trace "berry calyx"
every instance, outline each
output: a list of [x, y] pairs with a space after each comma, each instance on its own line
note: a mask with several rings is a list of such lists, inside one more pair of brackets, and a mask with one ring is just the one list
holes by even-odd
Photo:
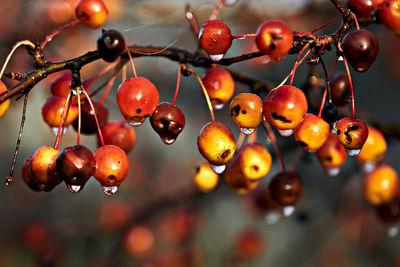
[[86, 18], [82, 23], [91, 28], [97, 28], [101, 26], [105, 21], [108, 15], [108, 10], [105, 4], [102, 0], [80, 0], [77, 4], [75, 8], [75, 15], [78, 19], [83, 17], [87, 17]]
[[364, 196], [371, 204], [375, 205], [379, 205], [387, 202], [394, 198], [399, 189], [399, 184], [397, 172], [389, 165], [380, 165], [374, 169], [374, 170], [367, 174], [364, 181]]
[[31, 175], [34, 180], [38, 185], [41, 190], [46, 191], [50, 191], [57, 185], [62, 182], [61, 177], [57, 174], [56, 165], [56, 160], [60, 152], [60, 151], [52, 147], [48, 146], [42, 146], [35, 151], [30, 162], [30, 171]]
[[330, 132], [330, 128], [329, 124], [320, 117], [309, 113], [305, 115], [305, 116], [302, 122], [296, 128], [294, 136], [297, 143], [305, 150], [310, 152], [314, 152], [318, 149], [324, 144], [327, 139]]
[[119, 87], [117, 94], [117, 101], [121, 112], [127, 121], [131, 126], [138, 126], [142, 124], [148, 116], [149, 117], [156, 109], [158, 104], [159, 98], [158, 91], [154, 84], [147, 79], [142, 77], [134, 77], [124, 81]]
[[287, 171], [283, 171], [275, 175], [271, 180], [269, 187], [271, 195], [271, 198], [279, 204], [283, 206], [293, 206], [298, 202], [301, 197], [303, 190], [302, 180], [298, 174], [294, 172]]
[[[96, 121], [93, 114], [96, 114], [100, 127], [101, 127], [107, 122], [108, 116], [108, 109], [103, 105], [99, 103], [92, 100], [92, 103], [94, 107], [95, 113], [93, 111], [88, 101], [84, 99], [81, 103], [81, 133], [91, 135], [89, 134], [94, 134], [98, 132]], [[74, 129], [78, 131], [78, 126], [79, 122], [78, 118], [73, 121], [72, 125], [73, 125]]]
[[238, 167], [241, 172], [246, 179], [257, 180], [267, 175], [270, 170], [272, 162], [271, 156], [268, 150], [262, 145], [258, 143], [250, 143], [252, 144], [247, 144], [240, 149], [237, 156], [237, 161]]
[[[132, 150], [136, 143], [136, 134], [135, 130], [131, 127], [127, 126], [125, 122], [114, 121], [110, 121], [105, 124], [101, 129], [103, 136], [105, 145], [113, 145], [118, 147], [122, 149], [127, 153]], [[100, 147], [100, 141], [99, 144]]]
[[340, 171], [341, 166], [344, 164], [348, 156], [346, 150], [342, 144], [338, 140], [336, 134], [331, 133], [328, 137], [324, 144], [317, 150], [316, 155], [322, 167], [328, 176], [337, 176]]
[[378, 14], [380, 22], [386, 26], [388, 28], [394, 33], [397, 35], [400, 34], [400, 1], [398, 0], [386, 0], [381, 6]]
[[200, 30], [198, 38], [200, 47], [202, 47], [213, 61], [220, 61], [224, 56], [230, 47], [232, 42], [232, 38], [231, 31], [224, 21], [220, 20], [207, 20], [203, 25]]
[[219, 68], [214, 67], [207, 70], [204, 74], [202, 80], [214, 109], [222, 109], [225, 103], [229, 101], [233, 94], [235, 86], [234, 81], [231, 75], [227, 70]]
[[258, 28], [256, 34], [256, 44], [259, 51], [268, 54], [272, 60], [279, 61], [288, 53], [291, 48], [293, 44], [293, 33], [287, 25], [281, 21], [277, 20], [268, 20], [261, 24]]
[[208, 192], [215, 188], [217, 186], [219, 179], [219, 175], [215, 173], [214, 172], [208, 162], [202, 162], [197, 165], [197, 166], [195, 171], [193, 175], [193, 180], [198, 189], [203, 192]]
[[159, 135], [161, 139], [164, 143], [169, 145], [173, 144], [178, 136], [184, 128], [185, 124], [185, 117], [183, 112], [180, 108], [175, 105], [170, 104], [165, 102], [158, 104], [156, 109], [150, 117], [150, 122], [152, 127]]
[[237, 95], [232, 99], [229, 110], [230, 110], [230, 114], [232, 118], [236, 123], [244, 134], [250, 134], [254, 132], [254, 131], [262, 121], [262, 117], [263, 105], [262, 101], [258, 95], [250, 93], [242, 93]]
[[305, 96], [303, 92], [299, 89], [293, 86], [284, 85], [274, 89], [270, 91], [266, 98], [263, 101], [263, 113], [265, 118], [273, 125], [277, 128], [281, 135], [287, 136], [292, 134], [294, 130], [300, 123], [303, 119], [307, 111], [308, 107], [307, 101]]
[[354, 69], [359, 72], [364, 72], [369, 69], [369, 68], [375, 60], [378, 54], [379, 50], [379, 45], [377, 40], [374, 34], [370, 31], [363, 29], [359, 29], [361, 30], [356, 30], [349, 33], [344, 37], [342, 43], [342, 47], [344, 54], [346, 58]]
[[385, 138], [381, 132], [377, 129], [370, 126], [368, 126], [368, 136], [360, 152], [356, 158], [363, 166], [368, 171], [375, 167], [376, 163], [378, 163], [384, 156], [386, 152], [387, 148], [387, 144]]
[[104, 193], [108, 195], [114, 195], [118, 189], [118, 187], [123, 181], [126, 177], [128, 173], [129, 167], [129, 160], [125, 152], [120, 148], [116, 146], [112, 145], [106, 145], [97, 149], [94, 154], [94, 157], [97, 164], [97, 167], [95, 171], [94, 176], [100, 183], [103, 188]]
[[[10, 104], [10, 100], [9, 99], [0, 104], [0, 118], [5, 114], [8, 109]], [[0, 94], [1, 94], [7, 91], [7, 88], [4, 83], [0, 81]]]
[[57, 158], [56, 163], [57, 172], [60, 177], [64, 180], [68, 188], [71, 192], [76, 193], [80, 192], [90, 177], [93, 175], [96, 168], [96, 162], [92, 153], [89, 149], [82, 145], [77, 145], [72, 147], [68, 147], [61, 151]]
[[227, 164], [233, 156], [236, 148], [235, 140], [233, 135], [229, 129], [219, 122], [209, 122], [202, 128], [197, 139], [197, 143], [199, 151], [203, 156], [205, 158], [213, 165], [219, 166]]
[[119, 31], [111, 29], [112, 30], [104, 30], [103, 28], [102, 32], [97, 41], [97, 48], [100, 53], [101, 57], [106, 61], [108, 62], [112, 62], [119, 58], [121, 54], [125, 48], [126, 44], [125, 45], [125, 40], [123, 36]]
[[346, 149], [347, 153], [351, 156], [355, 156], [358, 155], [368, 136], [368, 129], [366, 125], [363, 121], [357, 119], [353, 119], [345, 117], [338, 121], [336, 125], [336, 132], [338, 140]]

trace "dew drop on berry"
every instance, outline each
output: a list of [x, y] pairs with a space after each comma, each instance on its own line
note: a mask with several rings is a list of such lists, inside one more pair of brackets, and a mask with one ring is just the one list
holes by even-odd
[[80, 185], [73, 185], [67, 184], [67, 189], [68, 187], [69, 191], [75, 194], [80, 192], [82, 188]]
[[226, 167], [226, 165], [212, 165], [211, 163], [211, 167], [214, 173], [219, 174], [223, 173]]
[[338, 167], [329, 167], [325, 169], [326, 174], [331, 177], [334, 177], [338, 175], [340, 171], [340, 168]]
[[142, 125], [144, 123], [141, 121], [131, 121], [127, 120], [127, 121], [130, 126], [137, 127]]
[[[52, 127], [51, 130], [55, 137], [56, 135], [57, 137], [58, 131], [58, 127]], [[63, 135], [66, 134], [67, 130], [67, 127], [63, 127], [65, 128], [62, 128], [62, 133]]]
[[289, 217], [290, 216], [294, 213], [295, 209], [295, 206], [285, 206], [281, 209], [283, 210], [283, 214], [285, 217]]
[[173, 144], [176, 140], [175, 138], [164, 138], [166, 137], [160, 139], [164, 142], [164, 143], [169, 145]]
[[399, 230], [399, 225], [393, 225], [395, 226], [390, 226], [387, 230], [387, 232], [386, 230], [388, 236], [390, 237], [394, 237], [398, 234]]
[[223, 102], [222, 104], [213, 104], [213, 109], [216, 110], [221, 110], [224, 106]]
[[281, 213], [277, 210], [273, 210], [266, 213], [264, 217], [264, 220], [267, 225], [274, 225], [278, 223], [280, 221], [281, 217]]
[[361, 149], [346, 149], [347, 154], [352, 157], [354, 157], [358, 155], [360, 153]]
[[255, 130], [255, 128], [240, 128], [240, 130], [243, 134], [248, 135], [252, 134]]
[[292, 129], [288, 129], [284, 130], [278, 130], [278, 131], [282, 136], [287, 137], [293, 134], [294, 130]]
[[222, 59], [224, 56], [224, 54], [219, 54], [215, 55], [209, 55], [210, 59], [216, 62], [222, 60]]
[[343, 61], [343, 59], [344, 61], [343, 56], [339, 56], [338, 61]]
[[118, 190], [118, 186], [103, 186], [102, 189], [103, 187], [103, 191], [106, 195], [111, 196], [115, 194]]
[[376, 166], [376, 163], [375, 162], [365, 161], [366, 162], [362, 162], [361, 165], [362, 170], [366, 172], [367, 173], [368, 173], [374, 170]]

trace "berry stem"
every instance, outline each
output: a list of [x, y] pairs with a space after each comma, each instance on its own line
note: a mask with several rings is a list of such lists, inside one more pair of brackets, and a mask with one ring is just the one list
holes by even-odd
[[69, 106], [71, 102], [72, 90], [66, 99], [61, 116], [61, 117], [60, 121], [56, 138], [55, 143], [53, 147], [56, 149], [58, 149], [61, 137], [63, 130], [64, 118], [66, 119], [67, 116], [66, 113], [67, 108], [69, 111]]
[[303, 36], [308, 36], [315, 40], [316, 39], [318, 38], [313, 34], [311, 33], [313, 32], [293, 32], [294, 35]]
[[216, 5], [209, 18], [209, 20], [215, 20], [219, 12], [219, 11], [223, 4], [224, 0], [219, 0]]
[[13, 180], [13, 176], [18, 153], [20, 148], [20, 142], [21, 144], [23, 130], [26, 117], [26, 110], [27, 106], [28, 98], [29, 93], [25, 93], [24, 97], [24, 101], [22, 115], [19, 132], [15, 149], [14, 155], [10, 169], [9, 175], [6, 179], [5, 184], [7, 185], [11, 184]]
[[353, 84], [350, 72], [346, 58], [343, 55], [343, 60], [346, 70], [349, 80], [351, 92], [351, 97], [352, 113], [352, 117], [354, 120], [355, 116], [355, 108], [354, 91]]
[[95, 109], [91, 100], [85, 89], [84, 89], [82, 85], [83, 94], [84, 93], [93, 112], [93, 115], [95, 119], [96, 124], [98, 131], [99, 137], [101, 144], [101, 146], [103, 146], [105, 145], [103, 137], [100, 126], [97, 115], [95, 111]]
[[194, 70], [189, 67], [185, 65], [185, 70], [187, 70], [193, 74], [194, 74], [198, 81], [202, 89], [204, 95], [206, 99], [207, 104], [210, 112], [210, 117], [211, 115], [212, 122], [215, 122], [215, 118], [211, 101], [210, 100], [209, 96], [205, 87], [200, 77]]
[[230, 38], [235, 39], [244, 39], [250, 37], [256, 37], [256, 33], [251, 33], [253, 34], [246, 34], [238, 35], [234, 35]]
[[[326, 83], [322, 98], [320, 107], [318, 116], [321, 117], [326, 98], [327, 93], [328, 95], [328, 103], [332, 103], [332, 99], [330, 87], [330, 82], [329, 83], [329, 89], [328, 87], [328, 83]], [[339, 59], [339, 57], [336, 57], [335, 61], [333, 65], [327, 78], [326, 78], [329, 82], [332, 76], [334, 70]], [[321, 57], [321, 61], [322, 63], [322, 59]]]
[[188, 4], [187, 3], [185, 10], [185, 16], [187, 20], [188, 20], [191, 26], [192, 31], [196, 39], [197, 40], [199, 33], [199, 28], [197, 18], [194, 13], [190, 5]]
[[302, 49], [299, 53], [293, 68], [291, 77], [290, 82], [290, 86], [292, 86], [296, 70], [297, 70], [297, 68], [308, 55], [311, 51], [311, 49], [308, 50], [305, 54], [300, 62], [299, 63], [299, 59], [302, 53], [308, 48], [309, 44], [308, 42]]
[[277, 142], [277, 140], [272, 128], [269, 123], [265, 120], [263, 120], [263, 125], [267, 132], [268, 136], [274, 147], [275, 152], [279, 161], [280, 165], [282, 171], [286, 171], [285, 165], [283, 160], [281, 152]]
[[25, 41], [20, 41], [15, 44], [12, 48], [6, 59], [5, 63], [4, 63], [0, 73], [0, 79], [1, 79], [5, 69], [11, 57], [17, 48], [22, 45], [27, 45], [31, 47], [33, 50], [35, 47], [35, 46], [32, 42], [28, 40], [23, 40]]
[[342, 14], [338, 14], [338, 15], [332, 18], [331, 19], [320, 26], [312, 30], [311, 33], [313, 33], [328, 25], [334, 21], [338, 18], [342, 16]]
[[248, 140], [247, 143], [249, 144], [256, 143], [257, 139], [257, 129], [255, 129], [253, 133], [248, 136]]
[[361, 30], [360, 29], [357, 17], [356, 16], [353, 12], [350, 12], [350, 13], [354, 20], [356, 25], [357, 30]]
[[243, 143], [246, 136], [245, 134], [240, 131], [238, 138], [236, 142], [236, 149], [239, 150]]
[[175, 93], [172, 103], [172, 105], [176, 105], [175, 104], [179, 90], [179, 86], [180, 82], [181, 72], [182, 64], [180, 64], [178, 68], [177, 81]]
[[102, 70], [94, 76], [88, 80], [88, 82], [86, 84], [86, 88], [89, 89], [91, 85], [95, 82], [102, 76], [118, 63], [119, 63], [119, 60], [108, 65]]
[[47, 35], [41, 46], [41, 49], [43, 49], [46, 44], [51, 41], [54, 36], [67, 29], [74, 26], [87, 19], [87, 18], [88, 17], [84, 16], [80, 18], [75, 20], [70, 23], [63, 26], [59, 28], [49, 35]]
[[136, 68], [135, 68], [132, 56], [128, 47], [126, 45], [125, 47], [127, 51], [127, 55], [128, 53], [129, 58], [133, 73], [135, 78], [137, 78]]
[[126, 71], [126, 65], [123, 65], [121, 72], [121, 77], [123, 83], [125, 81], [127, 76]]
[[80, 145], [81, 126], [81, 108], [80, 89], [80, 87], [78, 91], [77, 89], [77, 95], [78, 111], [78, 124], [77, 141], [77, 145]]

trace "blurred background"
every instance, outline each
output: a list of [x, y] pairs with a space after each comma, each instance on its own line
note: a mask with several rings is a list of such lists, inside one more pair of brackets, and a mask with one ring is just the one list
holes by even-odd
[[[389, 228], [378, 219], [373, 208], [367, 204], [362, 195], [362, 181], [364, 174], [354, 158], [348, 159], [338, 176], [333, 178], [326, 176], [314, 155], [304, 152], [295, 142], [293, 137], [278, 137], [286, 164], [299, 173], [303, 180], [303, 195], [292, 216], [284, 217], [274, 205], [263, 202], [262, 194], [271, 177], [280, 170], [271, 144], [267, 143], [261, 130], [258, 134], [258, 141], [266, 145], [273, 156], [273, 165], [270, 172], [253, 192], [246, 195], [238, 195], [227, 187], [222, 176], [216, 189], [208, 193], [200, 193], [191, 178], [197, 165], [202, 159], [196, 144], [197, 136], [202, 126], [210, 120], [206, 104], [194, 77], [182, 77], [177, 103], [185, 113], [186, 121], [185, 129], [172, 146], [163, 143], [147, 121], [140, 127], [135, 128], [137, 136], [136, 146], [129, 154], [130, 170], [127, 178], [113, 197], [106, 196], [97, 181], [91, 178], [79, 194], [71, 194], [63, 183], [50, 192], [32, 192], [22, 180], [20, 172], [24, 160], [40, 146], [54, 144], [55, 137], [42, 119], [41, 107], [50, 95], [50, 83], [58, 75], [51, 75], [36, 86], [30, 93], [25, 127], [13, 185], [8, 186], [0, 182], [0, 250], [1, 266], [269, 266], [400, 266], [400, 242], [394, 228]], [[191, 5], [201, 25], [211, 13], [216, 1], [206, 0], [183, 1], [179, 0], [162, 1], [104, 0], [110, 12], [104, 27], [121, 31], [129, 44], [178, 47], [193, 52], [197, 50], [197, 43], [185, 18], [184, 8], [187, 3]], [[352, 73], [355, 86], [357, 115], [364, 120], [400, 125], [399, 108], [400, 90], [400, 39], [380, 25], [363, 26], [376, 34], [381, 48], [377, 60], [366, 74]], [[235, 6], [222, 8], [218, 17], [229, 25], [233, 34], [253, 33], [262, 22], [271, 18], [283, 19], [293, 31], [310, 31], [337, 15], [337, 11], [328, 0], [240, 0]], [[0, 0], [0, 58], [3, 63], [14, 42], [27, 39], [40, 43], [45, 36], [74, 18], [73, 11], [77, 0], [58, 0], [12, 1]], [[76, 57], [96, 48], [96, 41], [102, 29], [92, 30], [80, 25], [59, 34], [46, 46], [45, 55], [49, 60], [60, 61]], [[161, 101], [171, 102], [174, 94], [178, 64], [163, 58], [143, 57], [134, 59], [138, 74], [151, 80], [159, 90]], [[0, 121], [0, 177], [6, 178], [12, 160], [20, 122], [23, 101], [13, 99], [7, 113]], [[273, 63], [259, 58], [236, 64], [229, 67], [253, 78], [279, 84], [292, 68], [296, 56], [288, 56], [282, 63]], [[25, 72], [33, 69], [32, 61], [24, 49], [19, 48], [5, 71]], [[397, 135], [387, 136], [388, 151], [383, 161], [399, 170], [399, 141]], [[299, 67], [294, 84], [301, 88], [307, 81], [310, 73], [323, 78], [323, 73], [319, 66], [311, 69], [306, 63]], [[253, 38], [235, 41], [226, 56], [229, 57], [256, 50]], [[122, 78], [118, 75], [106, 105], [110, 111], [109, 120], [122, 120], [114, 95]], [[216, 113], [216, 118], [230, 128], [237, 138], [239, 132], [226, 107]], [[97, 61], [82, 68], [82, 79], [88, 79], [107, 66], [103, 61]], [[74, 145], [77, 133], [70, 127], [62, 140], [61, 148]], [[94, 151], [97, 146], [96, 136], [83, 136], [80, 142]], [[337, 20], [316, 33], [320, 35], [333, 32], [341, 23]], [[327, 66], [331, 67], [335, 56], [334, 50], [324, 56]], [[236, 83], [235, 94], [251, 90], [246, 85]], [[17, 82], [2, 78], [9, 88]], [[343, 64], [339, 63], [337, 69], [344, 70]], [[196, 69], [201, 76], [205, 69]], [[93, 87], [105, 81], [100, 79]], [[350, 109], [341, 110], [345, 115]], [[128, 66], [128, 78], [132, 72]]]

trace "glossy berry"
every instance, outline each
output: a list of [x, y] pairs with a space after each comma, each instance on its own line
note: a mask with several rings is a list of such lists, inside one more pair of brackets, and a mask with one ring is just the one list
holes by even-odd
[[220, 61], [231, 46], [232, 38], [231, 32], [230, 28], [226, 24], [226, 23], [221, 20], [207, 20], [203, 25], [200, 30], [198, 38], [199, 38], [199, 45], [206, 51], [210, 58], [214, 61]]
[[237, 159], [236, 155], [227, 165], [225, 172], [225, 180], [228, 187], [234, 191], [239, 194], [245, 194], [257, 187], [260, 181], [260, 179], [257, 180], [253, 179], [247, 179], [243, 174], [238, 167]]
[[[81, 104], [81, 133], [90, 135], [91, 134], [95, 134], [98, 132], [97, 125], [95, 120], [94, 113], [88, 101], [82, 101]], [[101, 127], [107, 122], [108, 116], [108, 110], [104, 105], [97, 103], [99, 102], [92, 101], [94, 108], [100, 127]], [[72, 124], [75, 130], [78, 130], [78, 126], [79, 122], [78, 118], [74, 120]]]
[[102, 0], [80, 0], [77, 4], [75, 8], [75, 16], [78, 18], [85, 16], [86, 18], [82, 23], [91, 28], [97, 28], [101, 26], [105, 21], [108, 15], [108, 10], [105, 4]]
[[239, 151], [237, 157], [237, 161], [238, 167], [240, 171], [246, 179], [255, 180], [262, 178], [267, 175], [270, 170], [272, 162], [271, 156], [268, 150], [262, 145], [258, 143], [250, 143], [252, 144], [247, 144], [242, 147]]
[[264, 116], [271, 124], [275, 126], [282, 135], [287, 136], [293, 133], [294, 129], [298, 126], [303, 119], [307, 111], [308, 107], [307, 101], [305, 96], [303, 92], [299, 89], [293, 86], [284, 85], [274, 89], [270, 91], [266, 98], [263, 101], [263, 112]]
[[104, 143], [107, 145], [113, 145], [118, 147], [122, 149], [127, 153], [132, 150], [136, 143], [136, 134], [135, 130], [131, 127], [127, 126], [125, 122], [111, 121], [105, 124], [101, 129], [103, 135]]
[[343, 72], [336, 73], [331, 82], [330, 86], [331, 90], [331, 94], [332, 98], [334, 104], [339, 107], [343, 106], [347, 104], [351, 101], [351, 92], [350, 81], [349, 81], [347, 73]]
[[105, 194], [110, 195], [115, 194], [119, 186], [127, 176], [129, 168], [129, 160], [125, 152], [120, 148], [116, 146], [112, 145], [106, 145], [97, 149], [94, 154], [94, 157], [97, 164], [97, 167], [93, 176], [99, 181], [103, 188]]
[[343, 118], [337, 122], [336, 127], [336, 132], [338, 140], [346, 149], [350, 156], [356, 156], [360, 151], [366, 140], [368, 136], [368, 129], [366, 125], [363, 121], [355, 119], [347, 118]]
[[387, 148], [387, 144], [385, 138], [381, 132], [375, 128], [368, 126], [368, 136], [360, 152], [355, 158], [363, 164], [372, 164], [373, 166], [381, 160], [384, 156], [386, 152]]
[[214, 109], [221, 109], [224, 105], [232, 96], [234, 92], [235, 86], [234, 81], [231, 75], [227, 70], [219, 68], [214, 67], [207, 70], [204, 74], [202, 80]]
[[256, 44], [259, 51], [268, 54], [270, 58], [276, 61], [280, 61], [290, 50], [293, 44], [293, 33], [287, 25], [281, 21], [277, 20], [268, 20], [259, 26], [256, 33]]
[[356, 14], [357, 18], [362, 18], [372, 16], [376, 12], [378, 8], [383, 2], [383, 0], [347, 0], [347, 4], [348, 8]]
[[198, 148], [203, 157], [207, 159], [212, 165], [218, 165], [216, 166], [224, 165], [229, 162], [235, 152], [236, 146], [234, 137], [230, 130], [223, 125], [222, 123], [218, 122], [209, 122], [202, 128], [197, 139]]
[[252, 229], [242, 229], [237, 235], [234, 242], [234, 246], [236, 250], [240, 257], [249, 260], [253, 260], [261, 256], [266, 246], [266, 242], [264, 238], [262, 233], [256, 230]]
[[158, 90], [148, 79], [141, 77], [135, 77], [126, 80], [120, 85], [117, 94], [117, 101], [121, 112], [127, 121], [131, 126], [138, 126], [142, 124], [146, 118], [150, 116], [156, 109], [158, 104], [159, 98]]
[[344, 147], [338, 140], [336, 134], [331, 133], [328, 137], [324, 144], [317, 150], [316, 155], [322, 167], [326, 173], [330, 176], [336, 176], [339, 172], [341, 167], [347, 159], [348, 155]]
[[236, 123], [244, 134], [250, 134], [254, 132], [254, 131], [262, 121], [263, 112], [263, 105], [262, 101], [258, 95], [250, 93], [242, 93], [235, 96], [232, 100], [229, 108], [231, 117]]
[[30, 170], [30, 163], [33, 156], [34, 155], [32, 155], [25, 159], [23, 166], [22, 167], [21, 175], [23, 180], [31, 190], [36, 191], [41, 191], [40, 187], [39, 186], [36, 181], [32, 178]]
[[121, 54], [125, 48], [125, 40], [123, 36], [119, 31], [115, 30], [104, 30], [103, 28], [102, 32], [97, 41], [97, 48], [102, 58], [103, 59], [108, 62], [112, 62], [119, 58]]
[[398, 0], [386, 0], [381, 6], [381, 7], [378, 14], [380, 22], [386, 26], [388, 28], [394, 33], [398, 35], [399, 33], [400, 35], [400, 1]]
[[342, 44], [342, 48], [345, 56], [348, 61], [355, 70], [359, 72], [364, 72], [369, 69], [369, 68], [375, 60], [378, 54], [379, 50], [379, 45], [377, 40], [374, 34], [370, 31], [363, 29], [359, 29], [361, 30], [356, 30], [349, 33], [343, 38]]
[[52, 95], [56, 95], [66, 97], [70, 94], [70, 88], [72, 81], [72, 77], [70, 72], [65, 72], [57, 77], [52, 83], [50, 88], [51, 90]]
[[328, 123], [324, 121], [321, 117], [314, 115], [310, 113], [307, 113], [304, 118], [302, 122], [296, 128], [294, 136], [297, 143], [305, 150], [310, 152], [314, 152], [318, 149], [324, 144], [327, 139], [330, 132], [330, 127]]
[[193, 180], [196, 186], [200, 191], [204, 192], [208, 192], [215, 188], [217, 186], [219, 179], [219, 175], [213, 172], [212, 168], [208, 162], [202, 162], [197, 165], [197, 166], [195, 171], [193, 175]]
[[[51, 127], [58, 127], [60, 123], [66, 99], [66, 97], [55, 95], [51, 96], [53, 97], [48, 98], [46, 102], [42, 108], [42, 116], [45, 122]], [[78, 107], [72, 103], [67, 114], [67, 112], [64, 112], [64, 117], [65, 121], [63, 125], [66, 126], [70, 125], [78, 116]]]
[[372, 171], [366, 175], [364, 182], [364, 196], [371, 204], [375, 205], [379, 205], [387, 202], [394, 198], [399, 189], [399, 184], [397, 172], [389, 165], [379, 165]]
[[277, 174], [272, 178], [270, 182], [269, 187], [271, 194], [272, 199], [282, 206], [292, 206], [296, 204], [302, 195], [303, 189], [302, 181], [299, 175], [294, 172], [284, 171]]
[[380, 205], [376, 206], [376, 213], [382, 222], [389, 224], [397, 224], [400, 220], [400, 198], [397, 194], [394, 198], [387, 202]]
[[161, 139], [164, 143], [169, 145], [174, 143], [179, 134], [181, 133], [184, 128], [185, 124], [185, 117], [183, 112], [180, 108], [175, 105], [170, 104], [165, 102], [159, 104], [154, 112], [151, 116], [150, 121], [152, 127], [159, 135]]
[[56, 165], [56, 160], [60, 152], [60, 151], [52, 147], [48, 146], [42, 146], [36, 150], [32, 157], [30, 164], [30, 171], [31, 175], [34, 180], [38, 185], [40, 189], [46, 191], [50, 191], [57, 185], [62, 182], [61, 177], [57, 174]]
[[56, 163], [57, 172], [60, 177], [65, 181], [69, 190], [74, 193], [78, 193], [83, 187], [91, 176], [94, 174], [96, 167], [96, 163], [94, 157], [92, 153], [89, 149], [82, 145], [77, 145], [72, 147], [68, 147], [61, 151], [57, 158]]
[[[5, 101], [0, 104], [0, 118], [5, 114], [8, 109], [10, 104], [10, 100], [9, 99]], [[7, 91], [7, 89], [4, 83], [0, 81], [0, 94], [2, 94]]]

